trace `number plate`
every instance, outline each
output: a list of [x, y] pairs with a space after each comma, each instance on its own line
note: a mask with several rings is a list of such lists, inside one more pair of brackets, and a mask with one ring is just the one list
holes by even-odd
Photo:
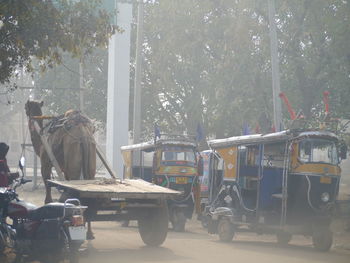
[[186, 177], [176, 177], [176, 184], [187, 184], [188, 180], [188, 178]]
[[75, 227], [69, 227], [69, 231], [71, 239], [72, 240], [82, 240], [80, 241], [86, 240], [86, 232], [87, 232], [85, 227], [83, 226], [79, 226]]
[[320, 183], [325, 184], [331, 184], [332, 180], [331, 181], [331, 177], [322, 176], [320, 179]]

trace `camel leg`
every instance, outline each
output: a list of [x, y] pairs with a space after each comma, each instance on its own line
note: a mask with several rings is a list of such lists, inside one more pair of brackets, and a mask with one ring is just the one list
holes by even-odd
[[96, 170], [96, 146], [94, 143], [90, 142], [89, 141], [88, 147], [89, 151], [88, 166], [88, 176], [90, 176], [86, 179], [91, 180], [95, 178]]
[[94, 235], [92, 231], [92, 228], [91, 221], [88, 221], [88, 225], [87, 236], [87, 240], [91, 240], [95, 239]]
[[52, 200], [51, 187], [48, 186], [48, 182], [47, 182], [50, 178], [51, 170], [51, 166], [44, 165], [41, 169], [42, 175], [43, 180], [45, 185], [46, 191], [45, 204], [52, 202]]

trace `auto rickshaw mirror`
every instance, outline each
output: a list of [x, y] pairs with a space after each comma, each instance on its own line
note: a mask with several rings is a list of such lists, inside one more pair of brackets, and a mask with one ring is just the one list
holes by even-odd
[[25, 165], [25, 158], [26, 157], [22, 156], [19, 161], [19, 167], [22, 171]]

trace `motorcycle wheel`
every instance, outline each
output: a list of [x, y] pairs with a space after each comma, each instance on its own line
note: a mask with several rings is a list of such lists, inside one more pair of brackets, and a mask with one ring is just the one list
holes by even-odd
[[77, 249], [72, 249], [69, 254], [69, 263], [79, 263], [80, 258], [79, 254], [79, 250]]
[[72, 244], [71, 242], [68, 255], [68, 262], [71, 263], [79, 263], [80, 259], [79, 249], [81, 245], [82, 244]]
[[25, 263], [25, 261], [23, 257], [24, 256], [18, 255], [16, 254], [15, 258], [12, 263]]
[[6, 240], [6, 236], [8, 235], [4, 236], [4, 234], [1, 230], [0, 228], [1, 233], [0, 234], [0, 255], [3, 255], [6, 248], [6, 246], [3, 241], [4, 240]]
[[3, 255], [4, 253], [5, 247], [0, 240], [0, 255]]
[[49, 255], [45, 255], [43, 259], [40, 260], [41, 263], [60, 263], [61, 259], [59, 256], [60, 255], [54, 254], [47, 254]]

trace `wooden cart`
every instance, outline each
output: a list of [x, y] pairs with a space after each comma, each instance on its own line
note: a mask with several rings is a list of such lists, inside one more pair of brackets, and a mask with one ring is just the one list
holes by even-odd
[[63, 193], [59, 201], [64, 201], [68, 198], [78, 198], [84, 206], [88, 207], [85, 212], [85, 217], [88, 224], [88, 238], [92, 239], [91, 222], [96, 221], [118, 221], [137, 220], [140, 234], [142, 239], [146, 245], [153, 246], [160, 246], [165, 240], [167, 235], [169, 215], [166, 199], [171, 196], [181, 194], [179, 192], [158, 186], [139, 179], [119, 180], [99, 148], [96, 144], [96, 152], [112, 178], [113, 179], [64, 181], [64, 176], [49, 144], [47, 140], [47, 134], [42, 132], [40, 126], [35, 119], [42, 119], [42, 116], [34, 117], [34, 127], [39, 135], [53, 166], [54, 166], [60, 181], [49, 180], [49, 186], [59, 188]]
[[140, 236], [145, 244], [151, 246], [159, 246], [165, 241], [168, 229], [168, 211], [166, 199], [174, 195], [178, 195], [179, 192], [152, 184], [139, 179], [129, 179], [125, 180], [111, 179], [103, 179], [99, 180], [56, 181], [50, 180], [49, 185], [63, 191], [62, 198], [74, 197], [80, 199], [81, 203], [88, 207], [85, 213], [85, 218], [88, 223], [95, 221], [114, 221], [137, 220]]

